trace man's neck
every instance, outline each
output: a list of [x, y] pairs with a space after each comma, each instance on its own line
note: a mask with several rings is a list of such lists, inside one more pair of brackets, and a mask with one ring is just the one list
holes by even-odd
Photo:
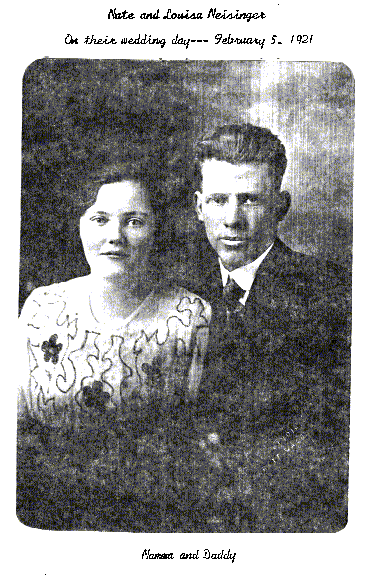
[[220, 260], [219, 261], [223, 286], [226, 284], [229, 276], [233, 278], [245, 291], [250, 289], [257, 271], [260, 265], [270, 251], [273, 246], [274, 242], [272, 242], [262, 253], [255, 260], [247, 262], [247, 263], [229, 272], [224, 266]]
[[225, 270], [229, 276], [236, 271], [246, 269], [257, 268], [262, 261], [270, 251], [274, 244], [274, 241], [273, 241], [255, 258], [249, 260], [244, 264], [231, 270], [227, 269], [219, 258], [219, 262], [221, 269]]

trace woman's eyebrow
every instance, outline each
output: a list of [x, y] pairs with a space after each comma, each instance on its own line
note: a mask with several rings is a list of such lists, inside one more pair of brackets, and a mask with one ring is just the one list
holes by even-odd
[[[124, 216], [136, 216], [134, 215], [141, 216], [148, 216], [148, 214], [147, 212], [139, 211], [128, 211], [123, 213]], [[96, 210], [95, 213], [96, 214], [104, 215], [108, 216], [112, 213], [106, 212], [108, 211]]]
[[143, 211], [129, 211], [124, 213], [125, 216], [148, 216], [148, 213]]

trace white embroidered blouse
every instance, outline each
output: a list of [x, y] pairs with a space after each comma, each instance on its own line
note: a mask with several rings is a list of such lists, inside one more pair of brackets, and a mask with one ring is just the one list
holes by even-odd
[[56, 424], [75, 416], [88, 407], [100, 408], [118, 406], [136, 392], [140, 398], [146, 398], [157, 388], [162, 395], [173, 395], [177, 389], [196, 396], [202, 374], [204, 358], [207, 350], [211, 309], [210, 305], [185, 289], [169, 284], [158, 284], [133, 313], [119, 324], [115, 322], [102, 324], [96, 320], [90, 307], [87, 291], [82, 290], [82, 277], [70, 281], [36, 289], [29, 296], [21, 313], [22, 337], [27, 349], [24, 356], [29, 360], [24, 368], [27, 373], [19, 387], [19, 416], [30, 415], [45, 423]]

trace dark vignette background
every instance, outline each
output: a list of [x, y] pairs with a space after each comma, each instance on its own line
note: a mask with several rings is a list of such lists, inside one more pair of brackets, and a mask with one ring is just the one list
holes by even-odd
[[193, 142], [219, 125], [227, 123], [250, 122], [269, 128], [280, 137], [286, 146], [289, 163], [283, 185], [291, 192], [293, 201], [291, 211], [281, 226], [280, 235], [293, 249], [332, 260], [351, 268], [352, 232], [353, 144], [354, 83], [351, 71], [342, 63], [316, 62], [204, 61], [155, 61], [44, 59], [33, 62], [24, 73], [23, 88], [22, 182], [20, 278], [20, 307], [33, 288], [88, 273], [75, 223], [72, 218], [71, 203], [76, 175], [109, 160], [120, 159], [125, 146], [135, 142], [137, 146], [158, 147], [170, 176], [164, 186], [167, 196], [179, 198], [170, 208], [170, 229], [173, 233], [164, 258], [166, 266], [174, 265], [178, 255], [178, 274], [196, 269], [194, 245], [205, 241], [191, 206], [192, 185], [190, 175]]

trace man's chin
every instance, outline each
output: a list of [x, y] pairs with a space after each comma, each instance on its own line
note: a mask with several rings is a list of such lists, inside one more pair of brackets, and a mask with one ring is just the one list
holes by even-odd
[[239, 248], [234, 246], [230, 247], [225, 246], [225, 247], [220, 246], [217, 252], [220, 259], [226, 270], [231, 271], [244, 266], [254, 261], [263, 253], [266, 248], [266, 243], [254, 243], [247, 244], [239, 250]]
[[221, 261], [224, 267], [230, 272], [234, 270], [243, 266], [249, 262], [251, 262], [251, 258], [246, 254], [241, 255], [233, 254], [229, 254], [221, 252], [219, 255]]

